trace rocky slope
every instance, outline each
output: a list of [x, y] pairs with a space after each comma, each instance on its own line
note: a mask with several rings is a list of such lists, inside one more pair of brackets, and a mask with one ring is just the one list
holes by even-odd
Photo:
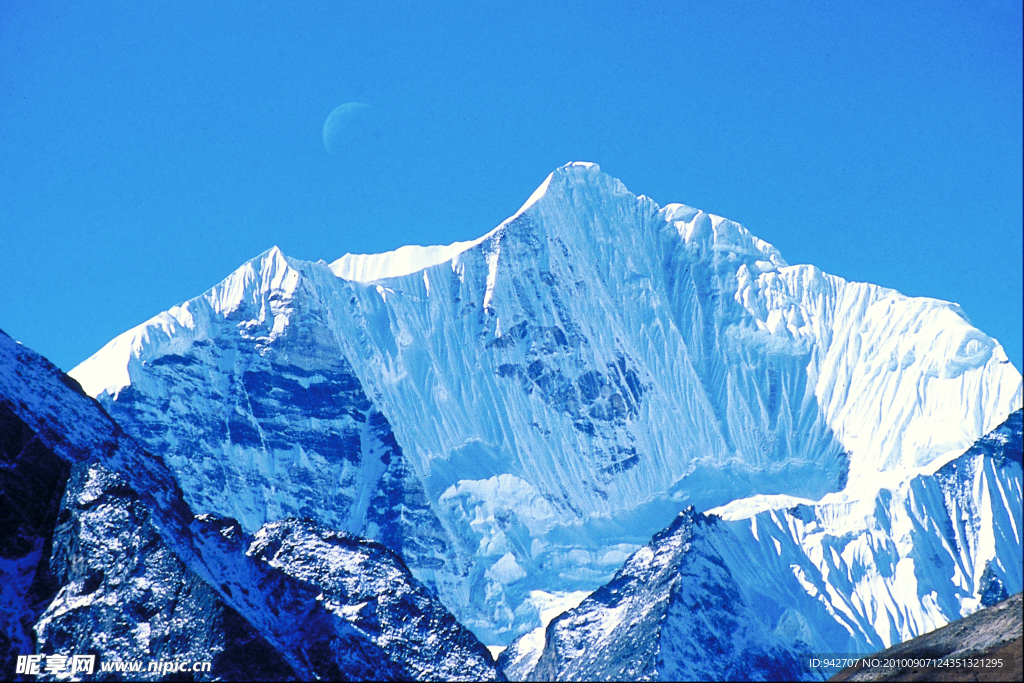
[[845, 669], [829, 680], [838, 681], [1010, 681], [1021, 680], [1024, 669], [1022, 662], [1024, 634], [1024, 621], [1022, 617], [1022, 593], [1013, 596], [973, 614], [959, 621], [872, 655], [858, 665]]
[[[708, 538], [718, 520], [696, 513], [691, 506], [649, 544], [635, 553], [609, 583], [598, 590], [577, 608], [557, 617], [547, 629], [544, 649], [535, 667], [527, 672], [509, 665], [509, 673], [530, 680], [794, 680], [800, 673], [800, 658], [783, 637], [759, 627], [758, 615], [744, 602], [739, 586]], [[511, 663], [516, 647], [503, 662]]]
[[[220, 680], [296, 680], [297, 673], [268, 641], [179, 559], [152, 525], [147, 507], [125, 478], [95, 462], [74, 464], [52, 541], [53, 553], [40, 564], [53, 573], [57, 590], [32, 626], [36, 641], [18, 653], [63, 654], [96, 654], [99, 663], [142, 661], [147, 668], [149, 661], [210, 662], [210, 674]], [[162, 673], [145, 671], [131, 676], [136, 680], [163, 680]]]
[[[193, 516], [168, 469], [124, 434], [92, 399], [72, 390], [76, 385], [46, 361], [0, 332], [0, 445], [4, 446], [0, 496], [5, 522], [0, 540], [0, 618], [4, 625], [2, 672], [13, 677], [17, 654], [96, 654], [98, 672], [103, 663], [167, 661], [211, 662], [209, 677], [221, 680], [339, 679], [492, 680], [503, 678], [485, 648], [411, 575], [401, 559], [385, 546], [305, 521], [281, 520], [247, 536], [236, 521], [211, 515]], [[134, 678], [160, 679], [163, 675], [145, 670]]]
[[[554, 172], [515, 215], [478, 240], [441, 247], [407, 247], [381, 255], [347, 255], [329, 265], [291, 259], [274, 249], [245, 264], [218, 286], [118, 337], [71, 373], [136, 438], [169, 467], [194, 511], [235, 518], [249, 535], [270, 521], [296, 516], [381, 541], [402, 555], [415, 573], [487, 644], [502, 645], [540, 625], [540, 615], [555, 602], [605, 584], [626, 558], [691, 503], [701, 511], [758, 495], [787, 495], [814, 502], [836, 491], [878, 490], [878, 475], [901, 481], [949, 462], [1021, 406], [1021, 379], [996, 341], [973, 328], [956, 305], [839, 278], [809, 266], [788, 266], [776, 250], [734, 222], [676, 203], [661, 207], [588, 164], [571, 164]], [[890, 621], [869, 619], [872, 632], [851, 637], [882, 644], [893, 637]], [[899, 635], [914, 635], [935, 616], [900, 622]]]

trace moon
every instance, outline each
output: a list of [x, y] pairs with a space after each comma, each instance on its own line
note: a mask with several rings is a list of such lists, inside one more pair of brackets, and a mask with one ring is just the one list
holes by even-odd
[[328, 153], [332, 155], [338, 155], [343, 153], [346, 146], [346, 142], [353, 135], [351, 129], [354, 122], [362, 117], [363, 113], [370, 108], [367, 104], [360, 102], [348, 102], [337, 107], [329, 114], [324, 124], [322, 134], [325, 147]]

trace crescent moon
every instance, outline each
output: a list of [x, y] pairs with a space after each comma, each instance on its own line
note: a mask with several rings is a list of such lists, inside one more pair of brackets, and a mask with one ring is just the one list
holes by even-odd
[[346, 137], [346, 132], [351, 126], [354, 120], [360, 118], [361, 113], [370, 108], [367, 104], [360, 102], [348, 102], [337, 107], [329, 114], [324, 124], [322, 134], [325, 148], [329, 154], [338, 155], [344, 150], [344, 141]]

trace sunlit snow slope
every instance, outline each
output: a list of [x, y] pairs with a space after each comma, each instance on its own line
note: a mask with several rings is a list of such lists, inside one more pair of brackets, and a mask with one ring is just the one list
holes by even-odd
[[347, 255], [330, 265], [289, 259], [275, 248], [245, 264], [219, 286], [119, 336], [70, 373], [134, 436], [165, 458], [195, 510], [236, 517], [250, 531], [271, 520], [296, 515], [384, 541], [402, 553], [417, 577], [435, 586], [448, 606], [487, 643], [500, 644], [539, 624], [540, 596], [593, 590], [689, 503], [703, 510], [757, 494], [786, 494], [814, 500], [845, 487], [871, 486], [880, 471], [899, 477], [951, 460], [1021, 405], [1021, 377], [996, 341], [973, 328], [955, 304], [907, 297], [873, 284], [850, 283], [809, 266], [787, 266], [776, 250], [733, 222], [676, 203], [661, 208], [588, 163], [557, 169], [514, 216], [478, 240], [441, 247], [406, 247], [384, 255]]

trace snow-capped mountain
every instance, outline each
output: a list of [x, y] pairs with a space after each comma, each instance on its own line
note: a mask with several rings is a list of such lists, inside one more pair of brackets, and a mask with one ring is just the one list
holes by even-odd
[[833, 655], [868, 655], [940, 627], [1022, 590], [1022, 412], [1018, 411], [962, 455], [930, 473], [890, 481], [871, 494], [832, 493], [817, 502], [762, 496], [733, 502], [704, 516], [689, 509], [633, 555], [614, 578], [575, 608], [555, 618], [542, 635], [525, 635], [503, 652], [499, 662], [512, 680], [813, 680], [828, 672], [811, 667], [808, 660]]
[[331, 264], [290, 259], [275, 248], [245, 264], [213, 289], [121, 335], [70, 373], [128, 432], [164, 460], [194, 511], [238, 519], [245, 534], [284, 517], [299, 517], [381, 541], [401, 554], [419, 579], [432, 586], [455, 615], [490, 645], [502, 645], [540, 625], [540, 615], [554, 603], [605, 583], [628, 556], [690, 504], [702, 511], [759, 495], [815, 501], [835, 492], [878, 491], [880, 481], [903, 481], [945, 465], [1021, 406], [1021, 377], [996, 341], [972, 327], [955, 303], [908, 297], [873, 284], [851, 283], [807, 265], [788, 266], [777, 251], [736, 223], [676, 203], [661, 207], [588, 164], [574, 163], [554, 171], [516, 214], [478, 240], [441, 247], [404, 247], [388, 254], [344, 256]]
[[[101, 666], [134, 663], [144, 667], [123, 675], [135, 680], [165, 680], [168, 671], [148, 669], [151, 663], [209, 663], [209, 670], [180, 672], [206, 680], [502, 680], [489, 652], [409, 571], [399, 556], [385, 546], [310, 522], [288, 519], [266, 524], [247, 535], [235, 520], [209, 515], [193, 516], [170, 470], [123, 433], [98, 404], [46, 360], [0, 333], [0, 548], [0, 676], [14, 678], [17, 658], [32, 655], [59, 656], [96, 655], [95, 676], [110, 677]], [[45, 679], [68, 679], [72, 671], [42, 671]]]

